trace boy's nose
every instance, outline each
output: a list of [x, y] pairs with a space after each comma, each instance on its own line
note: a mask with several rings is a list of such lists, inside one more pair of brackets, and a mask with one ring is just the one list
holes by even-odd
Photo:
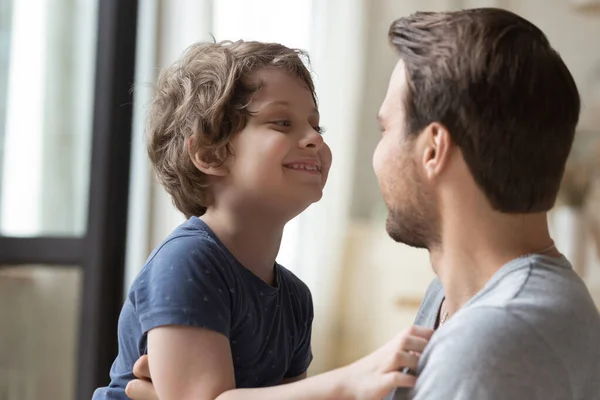
[[322, 135], [314, 130], [315, 129], [311, 127], [309, 132], [306, 133], [300, 142], [300, 148], [307, 148], [319, 150], [323, 146], [324, 142]]

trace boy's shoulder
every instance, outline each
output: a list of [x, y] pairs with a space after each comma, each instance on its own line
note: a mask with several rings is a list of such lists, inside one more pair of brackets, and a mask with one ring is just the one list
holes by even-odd
[[159, 281], [165, 283], [184, 279], [188, 280], [227, 279], [227, 271], [231, 271], [229, 267], [230, 262], [222, 246], [203, 222], [196, 218], [191, 218], [179, 226], [161, 243], [153, 250], [134, 282], [132, 288], [134, 290], [151, 282], [155, 283]]
[[198, 218], [192, 217], [174, 229], [172, 233], [152, 251], [146, 263], [146, 267], [152, 264], [161, 263], [165, 261], [180, 262], [187, 260], [192, 260], [210, 255], [210, 257], [221, 261], [226, 262], [227, 257], [222, 245], [215, 237], [206, 224]]
[[143, 333], [160, 326], [178, 325], [199, 327], [215, 331], [229, 337], [231, 314], [234, 298], [236, 280], [228, 258], [217, 240], [199, 219], [190, 219], [180, 226], [154, 250], [143, 268], [134, 281], [129, 291], [128, 298], [132, 312], [129, 316], [136, 319]]
[[283, 287], [284, 285], [288, 291], [298, 296], [302, 300], [306, 302], [312, 303], [312, 297], [310, 289], [306, 283], [291, 271], [280, 264], [276, 264], [279, 270], [280, 283]]

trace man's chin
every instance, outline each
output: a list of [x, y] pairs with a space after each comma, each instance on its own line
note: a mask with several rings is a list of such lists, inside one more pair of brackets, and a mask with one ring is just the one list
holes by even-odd
[[390, 237], [390, 238], [399, 243], [405, 244], [410, 247], [421, 249], [428, 249], [429, 247], [426, 241], [421, 238], [420, 235], [416, 234], [415, 230], [402, 226], [392, 218], [389, 215], [386, 224], [386, 231]]
[[429, 249], [428, 245], [421, 241], [414, 240], [405, 236], [401, 235], [396, 232], [392, 232], [388, 231], [388, 235], [395, 241], [402, 244], [407, 245], [407, 246], [419, 249]]

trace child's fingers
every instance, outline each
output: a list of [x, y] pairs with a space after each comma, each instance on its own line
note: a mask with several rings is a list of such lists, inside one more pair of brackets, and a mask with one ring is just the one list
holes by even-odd
[[134, 365], [133, 369], [133, 373], [137, 378], [149, 381], [151, 381], [151, 377], [149, 368], [148, 355], [143, 355], [138, 359]]
[[417, 378], [411, 375], [400, 372], [394, 371], [396, 372], [391, 372], [387, 374], [384, 378], [384, 383], [387, 393], [398, 387], [409, 387], [407, 388], [414, 387]]
[[397, 371], [401, 370], [406, 367], [407, 367], [413, 370], [416, 370], [418, 366], [419, 356], [420, 355], [402, 350], [398, 350], [393, 356], [391, 362], [386, 370], [389, 371]]
[[421, 337], [427, 340], [430, 340], [435, 330], [416, 325], [413, 325], [409, 330], [409, 334]]
[[404, 341], [402, 348], [404, 351], [422, 353], [429, 342], [428, 340], [418, 336], [407, 336]]
[[129, 382], [126, 387], [125, 392], [128, 397], [133, 400], [159, 400], [153, 386], [150, 382], [143, 380], [136, 379]]

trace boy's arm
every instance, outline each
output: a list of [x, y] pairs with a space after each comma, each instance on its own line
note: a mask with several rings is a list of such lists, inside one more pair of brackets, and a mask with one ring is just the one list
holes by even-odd
[[[129, 382], [126, 392], [127, 395], [135, 399], [146, 400], [158, 400], [154, 387], [151, 382], [150, 374], [147, 359], [147, 355], [143, 355], [136, 363], [133, 371], [135, 376], [139, 378], [133, 381]], [[299, 376], [294, 378], [289, 378], [282, 380], [281, 384], [286, 384], [296, 382], [307, 378], [307, 373], [304, 373]]]
[[151, 330], [148, 334], [148, 355], [150, 371], [158, 398], [162, 400], [177, 399], [211, 400], [215, 399], [222, 393], [235, 387], [234, 371], [229, 341], [227, 337], [215, 331], [195, 327], [177, 326], [164, 326]]
[[177, 399], [201, 400], [270, 399], [337, 399], [341, 388], [337, 388], [336, 377], [325, 375], [300, 383], [301, 377], [287, 379], [288, 382], [298, 382], [270, 388], [252, 389], [235, 389], [234, 371], [229, 341], [224, 335], [213, 331], [194, 327], [178, 326], [166, 326], [152, 329], [148, 335], [148, 354], [150, 371], [158, 398], [162, 400]]
[[179, 326], [166, 326], [151, 330], [148, 335], [148, 355], [150, 371], [158, 398], [162, 400], [176, 399], [181, 400], [233, 400], [242, 399], [246, 400], [293, 399], [339, 399], [341, 388], [337, 387], [339, 381], [338, 376], [323, 375], [311, 379], [269, 388], [253, 389], [235, 389], [234, 371], [229, 342], [225, 336], [216, 332], [198, 328]]
[[[346, 367], [313, 377], [291, 383], [273, 387], [252, 389], [234, 389], [233, 370], [227, 337], [197, 328], [161, 327], [150, 331], [148, 343], [150, 371], [153, 381], [145, 384], [140, 381], [132, 381], [127, 387], [127, 395], [134, 400], [152, 400], [158, 398], [162, 400], [178, 399], [193, 400], [249, 400], [256, 399], [265, 400], [276, 399], [303, 400], [334, 399], [338, 400], [351, 399], [381, 399], [395, 387], [414, 385], [415, 377], [399, 372], [404, 366], [416, 370], [419, 355], [423, 350], [433, 331], [419, 327], [412, 327], [372, 354]], [[136, 364], [137, 376], [148, 375], [139, 372], [141, 368]]]
[[286, 378], [282, 380], [281, 384], [286, 384], [296, 382], [307, 378], [307, 374], [305, 371], [304, 373], [298, 376], [290, 378]]

